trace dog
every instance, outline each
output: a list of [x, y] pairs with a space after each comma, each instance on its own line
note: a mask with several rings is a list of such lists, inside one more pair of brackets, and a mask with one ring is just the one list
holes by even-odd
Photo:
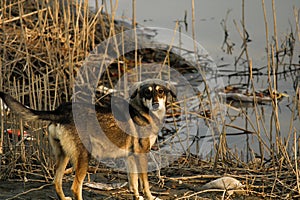
[[[133, 192], [134, 199], [141, 199], [138, 188], [142, 188], [145, 196], [151, 200], [156, 198], [151, 194], [147, 175], [148, 165], [147, 154], [156, 140], [161, 125], [165, 115], [168, 96], [176, 97], [176, 91], [175, 87], [159, 79], [149, 79], [142, 82], [137, 83], [132, 86], [128, 101], [121, 98], [113, 98], [112, 104], [115, 108], [97, 105], [71, 102], [62, 104], [56, 109], [52, 111], [42, 111], [29, 108], [25, 106], [6, 93], [0, 92], [0, 97], [11, 110], [19, 115], [26, 120], [40, 120], [49, 122], [48, 128], [49, 140], [56, 159], [56, 168], [54, 184], [57, 195], [61, 200], [69, 200], [73, 198], [65, 196], [62, 187], [62, 180], [66, 166], [70, 160], [75, 171], [75, 175], [71, 189], [75, 200], [82, 200], [82, 187], [88, 168], [89, 160], [94, 154], [98, 157], [103, 158], [112, 158], [125, 157], [130, 191]], [[89, 112], [95, 112], [96, 120], [102, 129], [103, 135], [94, 132], [100, 131], [90, 124]], [[85, 133], [93, 133], [91, 137], [81, 137], [81, 130]], [[75, 121], [81, 123], [80, 128], [76, 127]], [[74, 112], [74, 108], [78, 108], [79, 112]], [[129, 113], [124, 112], [124, 108], [128, 109]]]

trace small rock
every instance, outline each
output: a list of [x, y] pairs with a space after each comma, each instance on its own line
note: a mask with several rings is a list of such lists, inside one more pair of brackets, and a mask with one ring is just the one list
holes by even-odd
[[243, 187], [243, 184], [241, 182], [234, 178], [230, 177], [222, 177], [208, 183], [201, 187], [203, 188], [200, 189], [220, 189], [229, 190], [241, 188]]

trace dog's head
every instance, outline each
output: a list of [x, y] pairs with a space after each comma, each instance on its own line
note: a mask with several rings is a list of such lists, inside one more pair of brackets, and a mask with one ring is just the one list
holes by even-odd
[[166, 104], [167, 102], [167, 97], [169, 93], [173, 96], [171, 97], [176, 97], [176, 90], [174, 86], [161, 80], [157, 79], [148, 79], [148, 80], [141, 82], [136, 83], [131, 89], [131, 95], [130, 97], [131, 101], [134, 101], [140, 105], [142, 105], [147, 108], [155, 114], [160, 111], [166, 112], [165, 111]]

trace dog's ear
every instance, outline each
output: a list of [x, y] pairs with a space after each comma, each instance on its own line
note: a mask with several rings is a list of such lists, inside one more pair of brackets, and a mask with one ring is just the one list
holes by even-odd
[[138, 88], [134, 90], [130, 96], [131, 100], [132, 99], [136, 97], [138, 92]]
[[141, 82], [137, 82], [133, 84], [134, 85], [130, 87], [129, 94], [130, 98], [132, 99], [136, 97], [138, 93], [140, 86]]
[[117, 121], [124, 122], [128, 121], [130, 118], [129, 112], [130, 106], [130, 104], [124, 99], [117, 96], [113, 96], [111, 99], [111, 102], [113, 106], [112, 107], [111, 106], [114, 117]]
[[173, 84], [167, 83], [166, 81], [166, 86], [168, 90], [168, 91], [172, 96], [174, 98], [178, 97], [177, 96], [177, 91]]

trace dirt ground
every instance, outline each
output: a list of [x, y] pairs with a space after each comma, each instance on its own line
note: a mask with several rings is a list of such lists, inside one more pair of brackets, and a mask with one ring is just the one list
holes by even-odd
[[[172, 199], [197, 199], [201, 200], [208, 199], [262, 199], [262, 198], [250, 196], [245, 193], [234, 193], [232, 196], [222, 192], [210, 191], [195, 195], [201, 191], [201, 187], [207, 182], [214, 179], [214, 175], [212, 175], [210, 179], [208, 174], [205, 178], [198, 178], [190, 180], [180, 179], [180, 177], [197, 176], [196, 171], [188, 169], [168, 168], [161, 171], [161, 173], [164, 177], [164, 184], [162, 185], [154, 172], [149, 174], [150, 184], [152, 186], [151, 190], [154, 196], [156, 196], [163, 200]], [[3, 181], [0, 181], [0, 199], [20, 199], [24, 200], [37, 199], [54, 200], [58, 199], [55, 193], [55, 190], [51, 180], [46, 181], [28, 178], [27, 182], [15, 179]], [[85, 200], [96, 200], [104, 199], [111, 200], [132, 199], [132, 195], [128, 190], [128, 185], [124, 186], [124, 187], [107, 191], [103, 190], [93, 189], [84, 185], [83, 192], [83, 196]], [[105, 172], [98, 173], [88, 175], [85, 182], [89, 180], [93, 182], [110, 183], [123, 183], [127, 182], [127, 177], [125, 173], [116, 172], [109, 170]], [[70, 174], [65, 176], [63, 185], [66, 196], [71, 196], [70, 188], [72, 183], [73, 175]], [[175, 177], [177, 178], [170, 178]]]

